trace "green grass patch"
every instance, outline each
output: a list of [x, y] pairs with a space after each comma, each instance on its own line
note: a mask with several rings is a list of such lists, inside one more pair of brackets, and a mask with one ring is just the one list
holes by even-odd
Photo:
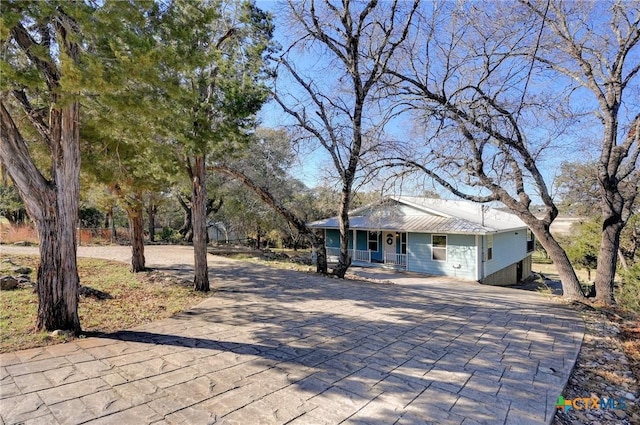
[[532, 254], [532, 259], [533, 263], [551, 265], [549, 264], [553, 264], [552, 260], [544, 255], [542, 252], [538, 251], [534, 251]]
[[[131, 274], [127, 264], [105, 260], [78, 258], [78, 271], [81, 285], [104, 292], [113, 298], [107, 299], [99, 299], [89, 296], [80, 296], [79, 313], [82, 329], [86, 332], [112, 332], [133, 327], [168, 317], [195, 305], [211, 295], [193, 291], [190, 285], [178, 279], [166, 279], [166, 276], [155, 273], [145, 273]], [[0, 353], [64, 342], [62, 338], [52, 337], [47, 333], [34, 331], [37, 311], [37, 296], [30, 287], [0, 292]], [[12, 255], [10, 258], [15, 265], [2, 261], [10, 257], [0, 256], [0, 275], [15, 275], [14, 271], [16, 265], [32, 267], [31, 280], [35, 282], [38, 258], [34, 256], [20, 256]]]

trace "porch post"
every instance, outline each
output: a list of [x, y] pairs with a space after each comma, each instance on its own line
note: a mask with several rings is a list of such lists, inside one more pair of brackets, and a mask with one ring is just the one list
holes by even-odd
[[406, 234], [406, 238], [405, 263], [405, 270], [408, 271], [409, 269], [409, 251], [410, 253], [409, 246], [409, 232], [405, 232]]
[[352, 262], [357, 258], [356, 253], [357, 246], [356, 241], [357, 243], [356, 235], [357, 237], [357, 231], [356, 229], [352, 229]]

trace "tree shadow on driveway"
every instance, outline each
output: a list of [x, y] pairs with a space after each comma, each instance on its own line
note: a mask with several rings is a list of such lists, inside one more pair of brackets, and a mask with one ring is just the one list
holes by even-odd
[[375, 284], [341, 280], [227, 260], [222, 264], [213, 263], [210, 274], [216, 294], [193, 309], [139, 329], [114, 333], [102, 337], [162, 347], [174, 347], [170, 355], [180, 352], [187, 359], [174, 366], [194, 369], [199, 379], [215, 380], [218, 390], [179, 414], [208, 412], [222, 423], [253, 421], [279, 423], [387, 423], [462, 422], [465, 418], [481, 423], [546, 423], [552, 417], [557, 396], [561, 393], [575, 361], [582, 337], [582, 323], [573, 312], [534, 294], [465, 283], [427, 281], [401, 285]]

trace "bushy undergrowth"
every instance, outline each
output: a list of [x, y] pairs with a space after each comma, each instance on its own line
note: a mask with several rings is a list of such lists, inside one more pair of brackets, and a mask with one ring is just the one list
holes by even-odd
[[623, 283], [620, 284], [616, 296], [618, 303], [624, 308], [632, 310], [640, 314], [640, 263], [636, 263], [626, 271], [621, 271], [621, 275]]
[[165, 241], [169, 243], [178, 243], [182, 241], [183, 241], [183, 237], [178, 230], [173, 229], [169, 227], [164, 227], [161, 232], [159, 236], [159, 239]]

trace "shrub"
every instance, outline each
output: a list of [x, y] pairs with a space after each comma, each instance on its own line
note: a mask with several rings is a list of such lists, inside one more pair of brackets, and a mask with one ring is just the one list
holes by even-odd
[[103, 213], [97, 209], [93, 207], [84, 207], [79, 209], [79, 216], [80, 226], [84, 228], [99, 228], [103, 223], [105, 218]]
[[634, 311], [640, 313], [640, 263], [636, 263], [627, 270], [619, 272], [622, 278], [622, 283], [619, 285], [616, 296], [618, 303], [623, 307]]
[[164, 227], [161, 232], [159, 236], [160, 239], [167, 242], [172, 243], [178, 243], [182, 241], [182, 236], [179, 232], [178, 230], [173, 229], [169, 227]]

